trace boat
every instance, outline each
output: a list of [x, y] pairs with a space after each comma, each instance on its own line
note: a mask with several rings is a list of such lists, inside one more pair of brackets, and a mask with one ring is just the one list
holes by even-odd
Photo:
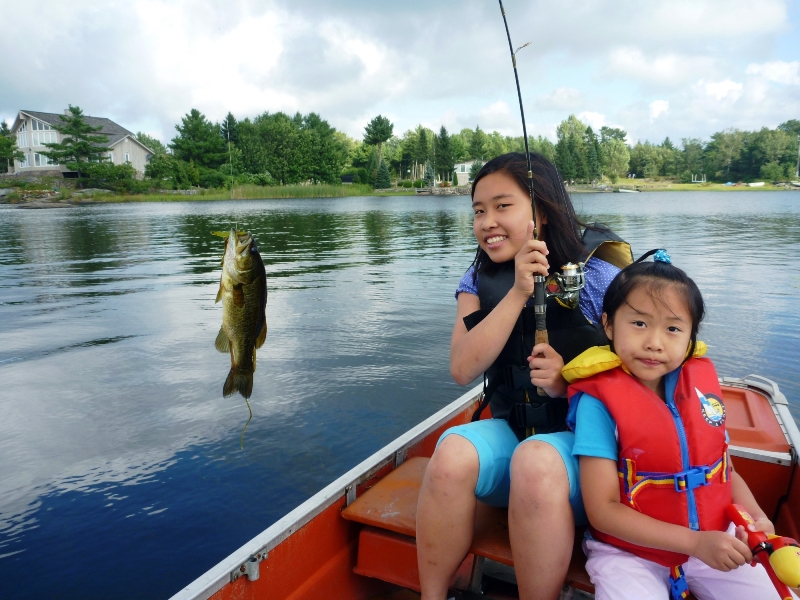
[[639, 193], [639, 190], [635, 189], [629, 189], [621, 187], [617, 189], [617, 192], [624, 193]]
[[[418, 597], [419, 586], [415, 540], [416, 503], [424, 470], [442, 432], [452, 426], [470, 421], [483, 389], [478, 385], [362, 462], [236, 550], [173, 596], [172, 600], [256, 600], [317, 600], [322, 599], [377, 600], [410, 600]], [[729, 449], [737, 471], [744, 477], [761, 507], [771, 516], [778, 534], [798, 539], [800, 522], [800, 479], [792, 477], [799, 461], [800, 433], [789, 410], [789, 403], [775, 382], [755, 374], [740, 378], [720, 378], [730, 438]], [[506, 509], [495, 509], [479, 503], [472, 547], [452, 580], [452, 589], [463, 590], [464, 596], [503, 599], [517, 598], [508, 535]], [[561, 599], [593, 598], [594, 589], [584, 568], [585, 560], [579, 543], [584, 530], [578, 527], [572, 561], [564, 583]]]

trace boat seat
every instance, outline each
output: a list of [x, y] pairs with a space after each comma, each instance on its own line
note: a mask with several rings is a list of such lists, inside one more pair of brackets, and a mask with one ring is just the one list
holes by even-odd
[[[367, 526], [361, 531], [356, 572], [360, 574], [375, 577], [419, 591], [415, 543], [417, 502], [422, 481], [429, 458], [415, 457], [407, 460], [369, 489], [341, 512], [344, 518]], [[470, 555], [486, 558], [513, 567], [508, 531], [507, 509], [495, 508], [478, 502], [473, 541], [469, 551]], [[594, 588], [585, 570], [585, 558], [581, 548], [584, 528], [577, 528], [572, 559], [564, 583], [593, 594]], [[468, 556], [461, 570], [469, 572], [473, 556]]]

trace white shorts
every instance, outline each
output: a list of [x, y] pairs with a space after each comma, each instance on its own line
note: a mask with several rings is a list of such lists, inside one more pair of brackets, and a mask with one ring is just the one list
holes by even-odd
[[[582, 544], [587, 557], [586, 569], [595, 587], [595, 600], [670, 600], [669, 569], [616, 547], [587, 537]], [[754, 567], [745, 565], [728, 572], [723, 572], [710, 567], [698, 559], [691, 557], [682, 566], [690, 592], [699, 600], [759, 600], [779, 597], [765, 569], [759, 564]]]

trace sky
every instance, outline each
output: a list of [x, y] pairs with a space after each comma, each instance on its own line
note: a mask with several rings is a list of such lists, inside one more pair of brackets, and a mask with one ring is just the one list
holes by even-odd
[[[402, 2], [339, 0], [39, 0], [33, 12], [18, 2], [0, 0], [0, 120], [12, 122], [20, 109], [61, 113], [69, 104], [80, 106], [87, 115], [110, 118], [133, 132], [142, 131], [167, 143], [176, 135], [175, 124], [194, 107], [216, 122], [231, 111], [238, 120], [267, 112], [315, 112], [338, 129], [359, 140], [369, 119], [379, 114], [390, 118], [398, 135], [420, 123], [437, 131], [442, 124], [451, 132], [467, 127], [517, 136], [522, 133], [511, 60], [499, 4], [490, 0], [406, 0]], [[514, 48], [530, 42], [516, 57], [529, 134], [555, 139], [556, 125], [572, 113], [596, 129], [604, 125], [626, 129], [629, 142], [694, 137], [704, 139], [725, 128], [758, 129], [800, 118], [800, 0], [506, 0], [504, 4]]]

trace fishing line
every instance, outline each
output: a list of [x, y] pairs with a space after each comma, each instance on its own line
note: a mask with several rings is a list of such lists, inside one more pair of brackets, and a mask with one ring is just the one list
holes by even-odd
[[241, 449], [244, 449], [244, 438], [246, 429], [252, 419], [252, 410], [250, 406], [247, 397], [245, 399], [250, 415], [243, 429], [240, 439], [240, 445]]

